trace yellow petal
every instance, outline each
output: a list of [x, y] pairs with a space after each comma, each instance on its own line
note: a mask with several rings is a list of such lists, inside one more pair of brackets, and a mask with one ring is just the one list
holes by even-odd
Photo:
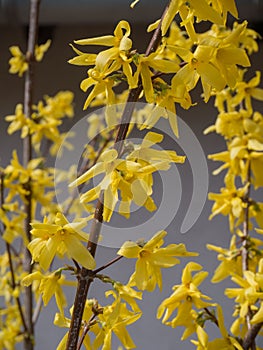
[[107, 35], [109, 36], [93, 37], [95, 38], [81, 39], [73, 42], [79, 45], [93, 45], [110, 46], [114, 46], [115, 42], [115, 37], [111, 35]]
[[69, 187], [75, 187], [83, 183], [88, 181], [90, 179], [105, 171], [105, 167], [103, 163], [99, 162], [100, 163], [97, 163], [91, 168], [86, 172], [79, 177], [74, 181], [69, 184]]
[[67, 251], [70, 256], [87, 269], [93, 270], [96, 266], [96, 263], [94, 259], [88, 250], [83, 245], [80, 241], [79, 239], [72, 235], [66, 235], [68, 236], [64, 239], [64, 243], [67, 248]]
[[34, 280], [41, 280], [42, 277], [43, 279], [43, 275], [38, 271], [33, 273], [32, 273], [23, 278], [22, 283], [22, 285], [27, 287], [31, 285], [32, 284]]
[[137, 258], [139, 254], [141, 248], [134, 242], [128, 241], [126, 241], [118, 251], [117, 254], [123, 256], [127, 258]]
[[81, 203], [90, 202], [98, 198], [101, 191], [101, 189], [99, 185], [98, 185], [85, 193], [81, 195], [80, 199]]
[[163, 230], [158, 232], [145, 244], [144, 249], [151, 250], [155, 248], [157, 245], [158, 247], [161, 246], [163, 243], [163, 239], [167, 234], [167, 232]]
[[197, 67], [197, 71], [201, 76], [202, 80], [204, 80], [204, 82], [210, 85], [215, 88], [216, 88], [216, 90], [220, 91], [224, 88], [226, 84], [225, 81], [221, 75], [219, 71], [216, 67], [211, 64], [202, 63]]
[[73, 58], [68, 61], [68, 63], [75, 65], [86, 66], [90, 65], [94, 65], [97, 55], [95, 54], [86, 54], [84, 53], [80, 55]]
[[250, 66], [250, 62], [248, 57], [244, 49], [236, 48], [220, 48], [219, 50], [218, 48], [217, 56], [216, 56], [218, 60], [225, 64], [237, 64], [246, 67]]
[[146, 100], [148, 103], [152, 103], [154, 99], [154, 93], [151, 76], [152, 76], [152, 74], [149, 68], [146, 64], [142, 63], [141, 66], [141, 73], [142, 83]]
[[160, 143], [163, 139], [163, 135], [160, 134], [155, 132], [148, 132], [144, 138], [141, 145], [142, 148], [147, 147], [147, 148], [152, 146], [153, 145], [157, 143]]
[[118, 157], [118, 152], [114, 149], [110, 149], [112, 150], [107, 150], [102, 153], [99, 159], [99, 161], [106, 162], [110, 162], [114, 160]]

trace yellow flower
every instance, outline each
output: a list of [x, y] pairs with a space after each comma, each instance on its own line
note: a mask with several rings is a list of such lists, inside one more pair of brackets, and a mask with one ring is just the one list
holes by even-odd
[[[239, 288], [226, 288], [225, 293], [228, 298], [235, 298], [235, 302], [238, 304], [237, 313], [239, 317], [241, 324], [245, 322], [246, 315], [248, 314], [249, 308], [255, 304], [259, 298], [263, 300], [263, 294], [259, 286], [258, 275], [250, 271], [244, 271], [244, 276], [243, 278], [239, 276], [235, 275], [230, 279], [241, 287]], [[235, 320], [231, 328], [232, 333], [237, 335], [238, 329]]]
[[[212, 304], [203, 300], [211, 300], [211, 298], [201, 293], [198, 287], [207, 276], [209, 274], [204, 271], [200, 271], [202, 266], [194, 262], [190, 262], [185, 267], [182, 274], [182, 285], [175, 285], [173, 288], [174, 292], [162, 302], [158, 309], [157, 314], [157, 319], [163, 318], [162, 322], [173, 327], [184, 326], [185, 330], [181, 340], [185, 339], [196, 330], [197, 325], [196, 321], [196, 313], [193, 307], [201, 309]], [[177, 315], [170, 322], [168, 320], [177, 308]], [[193, 271], [199, 271], [194, 276], [191, 275]]]
[[81, 241], [88, 241], [88, 235], [84, 232], [80, 230], [87, 225], [85, 221], [69, 223], [61, 213], [57, 213], [55, 221], [55, 224], [49, 224], [46, 218], [45, 218], [43, 223], [31, 223], [32, 229], [31, 231], [32, 235], [36, 237], [29, 243], [28, 248], [32, 255], [32, 259], [40, 264], [43, 269], [47, 270], [56, 254], [63, 255], [66, 253], [69, 257], [75, 260], [86, 268], [91, 269], [95, 269], [95, 261], [87, 249], [82, 245]]
[[182, 20], [180, 26], [185, 26], [186, 29], [193, 42], [195, 42], [197, 36], [195, 32], [193, 27], [194, 17], [196, 17], [198, 22], [202, 20], [206, 21], [208, 20], [214, 23], [223, 24], [223, 19], [220, 13], [218, 12], [205, 0], [197, 1], [199, 0], [189, 0], [187, 3], [183, 0], [172, 0], [170, 4], [167, 12], [162, 23], [162, 35], [164, 36], [169, 28], [171, 23], [178, 12]]
[[127, 78], [130, 79], [132, 74], [131, 67], [130, 69], [128, 55], [132, 47], [132, 41], [129, 37], [131, 32], [129, 23], [123, 20], [119, 22], [114, 31], [114, 35], [110, 35], [92, 38], [77, 40], [73, 42], [79, 45], [92, 45], [107, 46], [112, 48], [100, 52], [96, 57], [95, 62], [93, 60], [95, 55], [85, 54], [79, 52], [80, 56], [70, 60], [69, 63], [74, 64], [90, 65], [95, 63], [95, 67], [101, 72], [107, 64], [107, 66], [114, 61], [118, 62], [118, 66], [117, 70], [123, 65], [123, 71], [127, 73]]
[[9, 115], [5, 117], [5, 120], [9, 122], [11, 122], [7, 130], [9, 134], [12, 134], [18, 130], [22, 129], [21, 130], [21, 138], [25, 138], [28, 134], [29, 130], [28, 124], [28, 120], [25, 116], [23, 112], [23, 105], [21, 104], [17, 104], [16, 107], [15, 111], [15, 115]]
[[247, 111], [242, 109], [242, 110], [237, 111], [227, 112], [224, 111], [220, 113], [219, 114], [214, 125], [207, 128], [204, 132], [204, 134], [208, 134], [210, 132], [214, 131], [218, 134], [220, 134], [226, 138], [227, 139], [231, 139], [236, 136], [243, 136], [245, 132], [245, 126], [247, 122], [250, 115], [251, 114]]
[[247, 83], [243, 81], [238, 82], [235, 88], [236, 94], [232, 100], [232, 104], [237, 107], [244, 99], [245, 105], [245, 106], [248, 112], [252, 113], [253, 111], [251, 100], [253, 98], [260, 101], [263, 101], [263, 89], [257, 87], [260, 83], [261, 74], [258, 70], [255, 77], [254, 77]]
[[217, 283], [230, 276], [235, 274], [241, 276], [242, 274], [242, 264], [241, 249], [238, 249], [236, 245], [236, 237], [234, 234], [231, 239], [230, 245], [229, 249], [225, 249], [220, 247], [209, 244], [206, 245], [207, 249], [215, 251], [218, 253], [218, 260], [222, 262], [220, 264], [215, 271], [212, 280], [213, 283]]
[[37, 117], [42, 117], [47, 120], [49, 121], [53, 119], [61, 119], [66, 116], [72, 118], [74, 114], [73, 105], [74, 94], [70, 91], [66, 90], [64, 91], [59, 91], [56, 95], [52, 96], [54, 97], [46, 96], [44, 98], [46, 105], [44, 106], [43, 102], [39, 102], [39, 103], [36, 107], [35, 105], [35, 110], [37, 110]]
[[174, 46], [179, 47], [183, 47], [190, 50], [192, 46], [192, 43], [190, 39], [186, 36], [186, 32], [181, 30], [181, 29], [178, 24], [174, 21], [171, 24], [168, 37], [165, 37], [165, 47], [163, 53], [163, 57], [177, 62], [179, 64], [181, 63], [181, 59], [178, 56], [173, 49]]
[[47, 275], [44, 275], [38, 271], [32, 273], [23, 278], [22, 285], [27, 286], [32, 285], [35, 281], [36, 285], [33, 287], [36, 288], [36, 292], [42, 294], [42, 297], [44, 305], [47, 306], [49, 302], [53, 295], [55, 296], [56, 302], [59, 310], [62, 315], [64, 314], [64, 308], [67, 304], [66, 299], [62, 287], [64, 285], [75, 285], [74, 282], [65, 281], [65, 276], [61, 274], [61, 269]]
[[174, 46], [170, 45], [170, 49], [172, 50], [182, 59], [184, 63], [174, 77], [176, 84], [185, 84], [188, 91], [193, 89], [196, 85], [200, 77], [204, 94], [204, 100], [207, 102], [212, 93], [212, 90], [221, 91], [227, 83], [233, 89], [238, 79], [238, 71], [237, 64], [245, 67], [251, 65], [245, 50], [239, 47], [237, 39], [246, 29], [247, 22], [245, 22], [235, 28], [224, 38], [207, 35], [199, 37], [198, 44], [193, 53], [188, 48], [184, 48], [179, 46]]
[[134, 151], [131, 151], [125, 159], [119, 158], [116, 149], [108, 150], [103, 152], [95, 165], [73, 182], [69, 186], [75, 186], [85, 182], [100, 174], [105, 173], [104, 177], [100, 183], [81, 196], [80, 200], [83, 202], [89, 202], [98, 198], [101, 191], [104, 191], [104, 208], [103, 217], [105, 221], [109, 221], [112, 215], [114, 209], [119, 199], [118, 189], [122, 199], [119, 208], [119, 213], [129, 218], [130, 212], [130, 206], [132, 201], [139, 206], [145, 206], [147, 210], [152, 211], [156, 209], [155, 205], [151, 197], [153, 184], [152, 173], [159, 170], [167, 170], [172, 162], [182, 163], [186, 157], [179, 156], [173, 151], [162, 151], [151, 148], [155, 143], [162, 142], [163, 136], [156, 133], [148, 132], [140, 146], [134, 146]]
[[27, 200], [28, 190], [27, 185], [30, 180], [33, 204], [32, 207], [32, 212], [34, 212], [35, 208], [36, 201], [40, 202], [42, 205], [46, 205], [50, 202], [50, 198], [53, 198], [55, 192], [47, 192], [48, 187], [53, 188], [53, 177], [51, 174], [51, 170], [47, 169], [40, 169], [43, 159], [39, 158], [32, 159], [28, 164], [25, 169], [20, 163], [16, 152], [13, 152], [13, 157], [10, 164], [6, 167], [5, 172], [5, 187], [8, 188], [9, 192], [6, 198], [6, 202], [10, 202], [12, 198], [19, 195], [25, 203]]
[[12, 215], [10, 216], [11, 213], [5, 208], [9, 207], [4, 205], [3, 208], [4, 209], [0, 208], [0, 212], [1, 220], [4, 226], [4, 228], [2, 238], [7, 242], [10, 244], [13, 243], [14, 239], [17, 237], [21, 237], [23, 238], [23, 242], [27, 245], [28, 241], [27, 237], [23, 228], [23, 223], [26, 216], [26, 214], [16, 208], [16, 211], [12, 211]]
[[99, 322], [101, 323], [101, 328], [93, 344], [93, 348], [97, 349], [101, 346], [101, 350], [111, 350], [112, 332], [116, 335], [122, 343], [125, 349], [132, 349], [136, 347], [126, 328], [129, 325], [137, 321], [141, 317], [141, 313], [135, 313], [130, 311], [126, 308], [125, 304], [121, 303], [119, 299], [111, 305], [107, 306], [103, 308], [103, 313], [98, 315]]
[[137, 286], [138, 289], [151, 291], [154, 290], [157, 284], [161, 290], [162, 287], [162, 281], [161, 268], [166, 268], [174, 266], [180, 262], [175, 256], [194, 256], [198, 254], [189, 252], [188, 252], [183, 244], [171, 244], [166, 247], [161, 248], [164, 242], [163, 238], [168, 234], [164, 231], [160, 231], [153, 236], [147, 243], [139, 242], [137, 243], [130, 241], [125, 242], [120, 249], [117, 254], [121, 255], [127, 258], [137, 258], [135, 269], [135, 271], [131, 277], [129, 284]]
[[178, 128], [177, 123], [175, 103], [179, 103], [183, 108], [188, 109], [192, 104], [191, 97], [184, 84], [178, 85], [174, 83], [174, 79], [173, 77], [170, 88], [162, 79], [156, 79], [154, 82], [154, 86], [156, 93], [155, 102], [156, 106], [150, 111], [148, 116], [139, 129], [152, 128], [156, 124], [161, 117], [168, 119], [170, 124], [171, 128], [176, 136], [178, 137]]
[[132, 42], [129, 37], [130, 33], [130, 27], [128, 22], [124, 21], [120, 21], [116, 27], [113, 35], [109, 35], [95, 38], [84, 39], [75, 41], [76, 44], [81, 45], [96, 45], [109, 46], [110, 48], [101, 52], [95, 57], [91, 54], [87, 54], [75, 49], [74, 50], [79, 55], [68, 62], [70, 63], [80, 65], [93, 65], [95, 62], [95, 67], [88, 70], [88, 78], [83, 80], [81, 84], [81, 89], [86, 92], [90, 87], [94, 86], [87, 99], [84, 105], [84, 109], [86, 109], [95, 97], [105, 92], [106, 94], [107, 103], [111, 105], [115, 103], [115, 96], [112, 88], [114, 87], [116, 77], [110, 75], [122, 68], [124, 74], [131, 88], [135, 87], [132, 70], [130, 64], [132, 61], [132, 57], [129, 57], [132, 46]]
[[141, 311], [136, 302], [135, 299], [137, 299], [141, 300], [142, 298], [142, 293], [134, 290], [129, 284], [125, 285], [121, 284], [120, 282], [114, 281], [113, 285], [114, 291], [112, 290], [106, 291], [105, 294], [106, 297], [113, 295], [113, 296], [116, 300], [118, 297], [123, 300], [128, 304], [130, 305], [131, 309], [135, 312], [139, 312]]
[[51, 40], [46, 40], [48, 41], [44, 44], [40, 45], [36, 45], [35, 50], [35, 57], [36, 61], [40, 62], [42, 60], [45, 53], [47, 51], [51, 44]]
[[234, 182], [235, 176], [229, 172], [225, 178], [226, 186], [225, 188], [221, 188], [220, 193], [209, 193], [208, 198], [215, 202], [212, 208], [212, 213], [209, 218], [210, 221], [215, 215], [221, 214], [226, 216], [229, 215], [229, 225], [231, 232], [244, 220], [244, 210], [247, 206], [247, 202], [244, 199], [249, 185], [248, 183], [244, 186], [237, 189]]
[[24, 55], [18, 46], [11, 46], [9, 49], [11, 53], [13, 56], [9, 61], [10, 67], [9, 72], [12, 74], [17, 74], [18, 72], [19, 77], [22, 77], [25, 71], [27, 71], [28, 67], [28, 64]]
[[228, 11], [233, 17], [238, 18], [238, 11], [236, 5], [235, 0], [219, 0], [221, 1], [216, 0], [212, 0], [212, 5], [215, 10], [222, 15], [223, 21], [223, 23], [226, 23]]
[[[24, 54], [23, 54], [18, 46], [11, 46], [9, 49], [11, 53], [13, 56], [9, 61], [10, 66], [9, 73], [14, 74], [18, 73], [19, 77], [22, 77], [25, 71], [27, 71], [28, 67], [28, 63], [26, 58]], [[51, 43], [51, 40], [48, 40], [45, 44], [41, 45], [40, 46], [36, 45], [35, 50], [35, 57], [36, 61], [41, 61], [45, 52], [47, 51]]]
[[179, 70], [179, 66], [176, 62], [163, 58], [164, 46], [160, 46], [156, 51], [152, 53], [147, 56], [143, 55], [138, 55], [135, 60], [136, 66], [136, 71], [134, 75], [135, 83], [135, 87], [138, 83], [139, 78], [140, 76], [146, 101], [149, 103], [154, 103], [154, 89], [152, 80], [153, 74], [152, 70], [165, 73], [174, 73]]

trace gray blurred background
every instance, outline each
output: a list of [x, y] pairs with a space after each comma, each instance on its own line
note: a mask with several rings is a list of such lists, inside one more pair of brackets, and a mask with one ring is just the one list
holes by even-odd
[[[36, 80], [35, 103], [46, 94], [51, 96], [60, 90], [72, 90], [75, 94], [75, 122], [87, 114], [81, 110], [86, 96], [79, 88], [79, 84], [85, 75], [85, 67], [70, 66], [66, 61], [75, 55], [68, 44], [78, 39], [112, 33], [119, 20], [126, 19], [131, 23], [133, 44], [140, 52], [144, 51], [150, 38], [146, 31], [147, 25], [158, 18], [166, 2], [143, 0], [132, 11], [129, 7], [130, 0], [67, 0], [43, 0], [41, 7], [39, 43], [52, 39], [52, 45], [41, 64], [37, 65]], [[169, 234], [165, 243], [185, 243], [189, 251], [199, 251], [200, 256], [193, 259], [201, 264], [210, 274], [206, 282], [202, 284], [201, 290], [223, 305], [228, 326], [232, 321], [233, 303], [226, 298], [223, 293], [226, 283], [215, 285], [208, 283], [217, 264], [216, 254], [206, 250], [206, 243], [228, 247], [230, 238], [227, 219], [218, 217], [208, 222], [212, 203], [207, 201], [199, 218], [193, 227], [184, 235], [180, 235], [180, 228], [190, 202], [192, 187], [192, 174], [190, 168], [188, 163], [179, 169], [182, 183], [183, 195], [177, 214], [167, 228]], [[28, 0], [1, 0], [0, 5], [0, 89], [1, 93], [0, 124], [1, 166], [6, 165], [14, 148], [22, 149], [18, 134], [7, 136], [7, 123], [3, 120], [6, 115], [13, 114], [15, 104], [23, 102], [23, 79], [8, 74], [10, 54], [8, 48], [12, 45], [18, 45], [25, 53], [28, 10]], [[128, 328], [139, 350], [174, 349], [182, 350], [195, 349], [189, 341], [181, 342], [182, 329], [172, 329], [163, 325], [155, 317], [157, 308], [163, 299], [170, 295], [172, 286], [180, 282], [180, 271], [187, 261], [182, 259], [181, 265], [167, 270], [163, 270], [163, 290], [152, 293], [145, 293], [143, 302], [139, 303], [144, 313], [138, 322]], [[213, 135], [203, 136], [203, 130], [215, 120], [217, 114], [212, 101], [206, 105], [201, 101], [199, 87], [193, 95], [193, 101], [199, 104], [187, 111], [178, 108], [178, 114], [194, 132], [206, 154], [218, 152], [224, 149], [224, 143], [221, 137]], [[55, 349], [66, 330], [52, 326], [56, 306], [53, 301], [41, 314], [36, 331], [36, 350]], [[263, 1], [245, 1], [236, 1], [240, 9], [240, 20], [247, 18], [251, 27], [262, 33]], [[134, 261], [123, 260], [104, 272], [125, 284], [134, 266]], [[219, 165], [208, 161], [209, 177], [209, 191], [217, 192], [223, 184], [223, 176], [214, 177], [210, 173]], [[103, 247], [99, 247], [97, 257], [98, 266], [112, 259], [116, 253], [116, 249]], [[99, 280], [91, 286], [89, 297], [96, 297], [103, 305], [105, 287]], [[262, 45], [259, 52], [251, 58], [253, 67], [249, 76], [254, 75], [254, 70], [262, 70]], [[161, 180], [157, 175], [157, 185], [155, 189], [155, 198], [158, 203], [162, 187]], [[123, 219], [116, 215], [113, 219], [117, 226], [123, 227]], [[69, 305], [73, 304], [74, 294], [71, 289], [67, 292]], [[218, 335], [216, 327], [212, 324], [209, 328], [212, 335]], [[72, 122], [67, 120], [63, 130], [69, 130]], [[112, 349], [117, 349], [118, 343], [115, 338]], [[263, 113], [263, 107], [258, 105], [257, 109]], [[263, 340], [259, 340], [257, 344], [263, 346]], [[150, 231], [155, 232], [153, 227], [149, 227]], [[177, 197], [173, 206], [177, 206]], [[258, 194], [262, 199], [262, 191]], [[135, 215], [134, 222], [138, 220]]]

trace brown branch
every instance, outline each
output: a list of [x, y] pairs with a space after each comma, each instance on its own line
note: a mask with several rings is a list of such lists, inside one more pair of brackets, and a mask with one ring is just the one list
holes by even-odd
[[[28, 64], [28, 69], [25, 76], [24, 99], [24, 115], [30, 120], [32, 112], [33, 96], [34, 74], [35, 48], [37, 41], [38, 23], [40, 0], [30, 0], [29, 32], [28, 37], [28, 43], [26, 55], [26, 59]], [[25, 315], [28, 332], [24, 339], [24, 346], [26, 350], [33, 350], [34, 346], [33, 304], [33, 298], [32, 287], [25, 287], [25, 296], [24, 300], [25, 308]], [[30, 180], [26, 186], [28, 193], [26, 200], [25, 208], [26, 218], [24, 224], [27, 237], [29, 241], [31, 240], [30, 227], [30, 223], [32, 220], [32, 198]], [[25, 168], [32, 158], [32, 144], [31, 135], [30, 134], [24, 139], [23, 148], [23, 162]], [[25, 271], [29, 273], [32, 273], [31, 255], [26, 246], [24, 250], [23, 266]]]
[[[77, 346], [83, 313], [88, 292], [90, 285], [93, 282], [92, 271], [82, 268], [79, 275], [77, 291], [75, 298], [73, 311], [66, 348], [68, 350], [76, 350]], [[121, 121], [115, 141], [115, 148], [119, 155], [122, 151], [123, 146], [128, 130], [130, 121], [137, 101], [142, 90], [142, 86], [140, 82], [137, 88], [130, 90], [129, 94], [122, 116]], [[88, 248], [93, 257], [95, 256], [102, 223], [103, 221], [103, 193], [101, 193], [99, 200], [98, 199], [90, 234], [90, 238], [88, 244]], [[154, 32], [151, 40], [146, 50], [145, 56], [148, 55], [156, 50], [161, 40], [161, 23], [168, 9], [168, 4], [164, 11], [160, 22], [157, 28]]]
[[242, 345], [244, 350], [249, 350], [253, 345], [251, 344], [255, 343], [255, 339], [263, 325], [263, 322], [256, 324], [252, 326], [251, 327], [246, 334], [244, 338], [243, 343]]

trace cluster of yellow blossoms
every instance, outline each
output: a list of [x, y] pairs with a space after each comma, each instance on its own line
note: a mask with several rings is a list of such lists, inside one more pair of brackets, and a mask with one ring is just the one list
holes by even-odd
[[[214, 171], [215, 175], [226, 170], [224, 180], [225, 186], [220, 189], [220, 193], [210, 193], [208, 198], [214, 202], [210, 219], [219, 214], [223, 215], [228, 217], [230, 231], [232, 235], [230, 245], [227, 249], [209, 244], [206, 248], [217, 252], [220, 263], [214, 273], [212, 282], [217, 283], [231, 276], [231, 279], [239, 288], [226, 288], [225, 293], [228, 298], [235, 298], [235, 309], [232, 315], [236, 318], [230, 329], [235, 338], [244, 339], [252, 326], [261, 323], [263, 306], [262, 299], [262, 250], [263, 242], [255, 233], [262, 233], [263, 221], [263, 203], [257, 200], [256, 190], [263, 186], [262, 176], [263, 162], [263, 114], [253, 109], [253, 100], [263, 101], [263, 89], [259, 87], [261, 75], [259, 71], [248, 81], [244, 80], [246, 71], [239, 68], [235, 74], [236, 78], [235, 84], [228, 87], [219, 92], [215, 93], [215, 104], [219, 113], [215, 123], [206, 129], [204, 133], [215, 132], [224, 137], [227, 149], [215, 154], [210, 155], [209, 158], [223, 163], [219, 168]], [[250, 39], [242, 42], [249, 54], [258, 50], [256, 43]], [[252, 36], [256, 37], [255, 33], [250, 32]], [[234, 348], [239, 348], [236, 344]]]

